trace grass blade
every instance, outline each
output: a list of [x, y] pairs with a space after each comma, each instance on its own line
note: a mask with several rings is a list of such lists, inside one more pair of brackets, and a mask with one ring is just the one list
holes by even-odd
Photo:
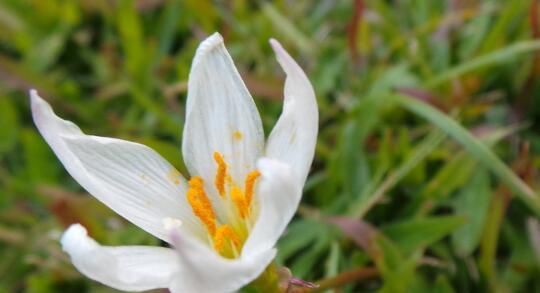
[[[397, 94], [392, 96], [392, 99], [404, 108], [424, 118], [440, 128], [464, 146], [463, 147], [480, 161], [484, 166], [490, 170], [510, 188], [530, 208], [538, 215], [540, 215], [540, 199], [534, 191], [524, 182], [507, 166], [485, 145], [471, 135], [466, 129], [453, 119], [431, 106], [416, 99]], [[540, 49], [540, 41], [538, 44]]]
[[517, 55], [534, 51], [540, 50], [540, 41], [523, 41], [485, 55], [483, 55], [472, 60], [458, 65], [443, 72], [427, 81], [425, 85], [429, 88], [433, 88], [457, 77], [480, 68], [495, 64], [506, 62]]

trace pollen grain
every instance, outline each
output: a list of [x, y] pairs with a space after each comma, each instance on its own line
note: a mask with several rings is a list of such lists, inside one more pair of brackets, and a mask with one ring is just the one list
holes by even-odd
[[240, 140], [244, 137], [243, 136], [242, 132], [241, 132], [238, 130], [237, 130], [233, 132], [233, 137], [234, 139], [239, 141]]
[[199, 176], [195, 176], [189, 180], [189, 188], [186, 195], [188, 201], [194, 213], [205, 226], [210, 234], [213, 236], [216, 232], [216, 216], [212, 207], [211, 203], [204, 190], [203, 180]]
[[245, 188], [244, 192], [245, 196], [245, 200], [248, 207], [250, 208], [254, 193], [255, 180], [256, 181], [258, 177], [260, 177], [261, 173], [259, 171], [255, 170], [247, 174], [245, 182]]
[[222, 154], [218, 152], [214, 152], [213, 157], [217, 164], [217, 170], [214, 183], [217, 190], [219, 194], [222, 198], [226, 196], [225, 187], [225, 182], [227, 175], [227, 165], [225, 162]]

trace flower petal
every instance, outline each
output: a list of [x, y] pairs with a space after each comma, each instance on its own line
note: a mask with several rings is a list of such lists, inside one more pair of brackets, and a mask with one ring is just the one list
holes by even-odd
[[257, 193], [260, 209], [258, 217], [254, 226], [243, 248], [242, 256], [256, 254], [274, 247], [277, 241], [294, 215], [296, 211], [301, 198], [301, 187], [295, 177], [294, 172], [288, 165], [273, 159], [265, 158], [261, 158], [258, 162], [258, 169], [261, 173], [261, 177]]
[[254, 102], [235, 67], [233, 62], [223, 43], [223, 39], [218, 33], [214, 33], [199, 45], [193, 62], [189, 78], [186, 117], [183, 138], [183, 157], [191, 175], [198, 175], [208, 180], [214, 178], [217, 169], [212, 154], [216, 151], [220, 152], [229, 166], [229, 171], [233, 180], [242, 181], [247, 173], [253, 170], [258, 156], [262, 153], [264, 142], [264, 135], [260, 118]]
[[318, 111], [316, 99], [314, 91], [307, 77], [303, 71], [299, 66], [275, 39], [271, 39], [270, 43], [277, 57], [278, 61], [287, 75], [284, 91], [284, 104], [281, 116], [272, 131], [268, 139], [265, 152], [265, 156], [289, 163], [298, 177], [301, 186], [303, 186], [307, 177], [313, 159], [318, 131]]
[[182, 228], [189, 229], [191, 233], [204, 233], [198, 236], [205, 236], [204, 231], [194, 216], [186, 199], [186, 183], [176, 169], [154, 151], [143, 145], [117, 139], [86, 135], [88, 136], [63, 136], [65, 142], [72, 154], [77, 157], [89, 178], [102, 190], [108, 190], [102, 201], [106, 203], [116, 211], [144, 229], [167, 241], [169, 220], [177, 218], [183, 223]]
[[178, 263], [175, 251], [169, 248], [137, 246], [108, 247], [99, 245], [96, 241], [89, 237], [85, 228], [79, 224], [74, 224], [69, 227], [62, 237], [61, 242], [63, 250], [69, 254], [74, 265], [80, 272], [90, 278], [113, 288], [126, 291], [141, 291], [159, 288], [166, 288], [170, 286], [178, 270]]
[[153, 150], [143, 145], [116, 139], [85, 135], [74, 123], [62, 119], [55, 115], [50, 106], [33, 91], [31, 91], [32, 112], [36, 126], [72, 177], [91, 194], [122, 216], [148, 232], [166, 241], [169, 234], [165, 228], [163, 221], [169, 218], [178, 218], [187, 224], [184, 228], [198, 229], [197, 224], [185, 201], [186, 183], [180, 174], [165, 160]]
[[276, 255], [276, 249], [270, 249], [260, 253], [236, 259], [228, 259], [224, 258], [213, 251], [209, 247], [194, 239], [185, 237], [173, 230], [172, 233], [172, 239], [180, 260], [178, 277], [170, 288], [172, 293], [194, 292], [217, 293], [234, 292], [246, 285], [258, 277], [266, 268]]

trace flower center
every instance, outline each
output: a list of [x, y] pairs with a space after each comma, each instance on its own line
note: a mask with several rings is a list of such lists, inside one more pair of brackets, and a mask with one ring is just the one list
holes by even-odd
[[214, 152], [213, 157], [217, 165], [217, 169], [214, 181], [214, 186], [221, 199], [223, 207], [225, 211], [225, 218], [222, 222], [217, 217], [211, 202], [204, 188], [204, 182], [202, 178], [198, 176], [192, 177], [189, 181], [189, 186], [186, 196], [194, 214], [204, 226], [208, 233], [208, 240], [216, 251], [223, 256], [229, 258], [237, 258], [249, 233], [251, 226], [251, 219], [254, 193], [256, 181], [260, 176], [260, 172], [256, 170], [249, 172], [245, 179], [243, 189], [236, 185], [227, 172], [228, 167], [222, 154], [218, 152]]

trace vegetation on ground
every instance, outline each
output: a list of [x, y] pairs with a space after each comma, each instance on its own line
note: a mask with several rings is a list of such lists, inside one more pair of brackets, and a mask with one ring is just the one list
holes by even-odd
[[320, 114], [320, 131], [315, 159], [299, 211], [279, 243], [278, 264], [289, 267], [296, 277], [320, 283], [319, 291], [336, 292], [540, 292], [540, 179], [537, 173], [540, 163], [540, 2], [535, 0], [380, 0], [302, 1], [98, 0], [1, 0], [0, 5], [0, 292], [114, 292], [78, 274], [58, 244], [59, 236], [70, 223], [81, 222], [99, 242], [108, 245], [160, 245], [159, 241], [121, 218], [83, 191], [64, 169], [32, 124], [27, 91], [36, 87], [61, 117], [76, 122], [86, 133], [132, 140], [151, 146], [186, 175], [179, 152], [188, 74], [195, 49], [205, 36], [219, 30], [257, 104], [267, 134], [281, 112], [284, 76], [268, 44], [269, 37], [277, 38], [305, 70], [316, 90]]

